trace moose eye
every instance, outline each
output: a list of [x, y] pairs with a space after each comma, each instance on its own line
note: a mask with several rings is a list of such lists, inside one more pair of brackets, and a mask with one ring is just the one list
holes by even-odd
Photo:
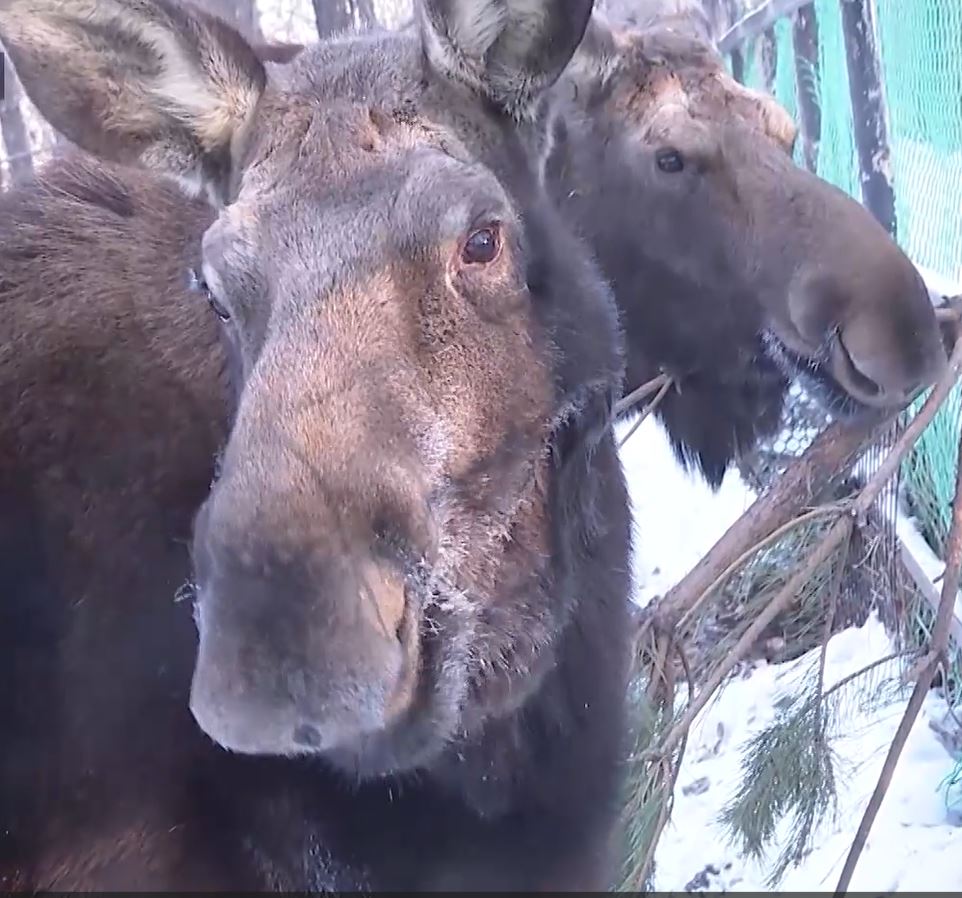
[[496, 226], [488, 226], [474, 231], [468, 238], [462, 251], [462, 261], [466, 264], [477, 264], [484, 265], [492, 263], [499, 255], [501, 247], [500, 229]]
[[191, 290], [204, 293], [206, 299], [211, 308], [221, 321], [225, 322], [230, 320], [230, 314], [216, 298], [213, 294], [199, 270], [191, 268], [188, 274], [188, 285]]
[[684, 167], [684, 161], [682, 155], [675, 148], [665, 148], [657, 151], [655, 157], [656, 163], [661, 171], [671, 174], [681, 172]]

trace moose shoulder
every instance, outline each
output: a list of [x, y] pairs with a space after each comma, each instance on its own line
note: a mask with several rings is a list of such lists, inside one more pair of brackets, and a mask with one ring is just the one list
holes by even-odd
[[[303, 50], [288, 66], [265, 66], [235, 31], [192, 7], [164, 0], [2, 0], [0, 37], [29, 95], [50, 123], [105, 164], [57, 164], [33, 186], [3, 199], [0, 211], [0, 499], [4, 515], [0, 569], [0, 882], [15, 889], [604, 889], [617, 803], [628, 651], [629, 523], [625, 485], [607, 419], [624, 377], [616, 308], [592, 261], [547, 201], [520, 133], [581, 40], [591, 2], [424, 2], [414, 31], [343, 38]], [[193, 570], [195, 602], [173, 601], [174, 589]], [[193, 260], [199, 291], [183, 290], [183, 260]], [[176, 207], [210, 208], [189, 221]], [[209, 492], [212, 456], [224, 444]]]
[[810, 393], [838, 415], [869, 407], [900, 408], [933, 382], [947, 361], [927, 289], [913, 264], [863, 206], [791, 160], [797, 130], [787, 112], [770, 96], [743, 87], [728, 75], [711, 41], [698, 3], [678, 0], [640, 4], [626, 0], [609, 0], [596, 12], [578, 52], [553, 93], [556, 99], [543, 155], [545, 181], [561, 209], [591, 244], [622, 312], [627, 341], [627, 392], [665, 371], [676, 381], [658, 410], [680, 459], [701, 471], [711, 485], [719, 485], [731, 460], [776, 430], [790, 378], [799, 376]]

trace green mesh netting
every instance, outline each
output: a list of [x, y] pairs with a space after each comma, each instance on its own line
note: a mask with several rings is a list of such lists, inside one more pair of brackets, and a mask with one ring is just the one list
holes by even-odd
[[[902, 467], [902, 476], [911, 510], [920, 523], [923, 535], [939, 556], [945, 558], [945, 547], [951, 521], [951, 507], [955, 485], [955, 473], [959, 460], [958, 454], [959, 434], [962, 423], [962, 391], [957, 387], [921, 437], [914, 450], [907, 457]], [[921, 400], [914, 405], [914, 410], [918, 410]]]
[[[949, 283], [962, 284], [962, 0], [875, 0], [875, 13], [887, 114], [899, 243], [914, 262]], [[773, 28], [774, 40], [762, 36], [743, 48], [745, 84], [770, 90], [797, 120], [799, 86], [816, 99], [821, 115], [821, 135], [816, 173], [852, 196], [861, 199], [843, 31], [839, 0], [814, 0], [819, 46], [817, 72], [796, 64], [792, 18], [781, 18]], [[948, 531], [962, 421], [962, 388], [957, 388], [903, 465], [902, 478], [909, 504], [933, 550], [942, 555]], [[800, 140], [795, 160], [803, 165]], [[911, 408], [910, 414], [921, 406], [922, 399]]]

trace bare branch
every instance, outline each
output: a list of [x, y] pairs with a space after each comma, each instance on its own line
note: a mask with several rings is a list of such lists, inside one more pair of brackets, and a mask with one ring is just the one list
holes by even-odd
[[617, 402], [614, 407], [614, 415], [619, 416], [649, 396], [657, 392], [670, 378], [665, 374], [661, 374], [656, 377], [648, 381], [632, 391]]
[[[623, 447], [631, 437], [639, 428], [644, 421], [656, 410], [674, 382], [669, 378], [664, 381], [656, 395], [646, 407], [619, 444], [619, 448]], [[647, 387], [643, 387], [639, 389], [644, 389]]]
[[[678, 636], [677, 622], [683, 619], [749, 554], [740, 550], [752, 536], [754, 546], [767, 543], [773, 535], [801, 523], [790, 519], [816, 492], [813, 480], [828, 480], [853, 460], [863, 442], [886, 417], [871, 415], [851, 425], [833, 428], [831, 438], [816, 440], [767, 496], [759, 500], [722, 538], [700, 565], [659, 603], [659, 608], [646, 621], [638, 638], [655, 629], [661, 669], [672, 648], [665, 635]], [[713, 669], [697, 696], [690, 699], [683, 715], [659, 741], [657, 747], [646, 750], [630, 760], [651, 764], [664, 773], [666, 764], [680, 765], [690, 727], [738, 662], [745, 656], [767, 627], [795, 599], [811, 578], [833, 555], [845, 549], [855, 526], [866, 514], [952, 390], [962, 373], [962, 336], [957, 341], [946, 370], [909, 426], [899, 436], [883, 461], [852, 501], [825, 508], [825, 513], [839, 515], [802, 564], [751, 623], [735, 645]], [[958, 474], [950, 559], [928, 664], [917, 686], [923, 696], [946, 650], [962, 558], [962, 473]], [[655, 820], [654, 841], [646, 846], [643, 871], [649, 868], [659, 836], [670, 815], [666, 799]], [[878, 801], [869, 808], [860, 830], [863, 842], [887, 784], [880, 783]], [[657, 672], [649, 683], [649, 698], [658, 692], [663, 681]], [[861, 848], [853, 845], [848, 872], [849, 879]], [[912, 703], [906, 713], [913, 720], [919, 709]], [[898, 754], [887, 769], [889, 779]], [[801, 518], [817, 518], [813, 510]], [[903, 740], [912, 724], [908, 721]]]

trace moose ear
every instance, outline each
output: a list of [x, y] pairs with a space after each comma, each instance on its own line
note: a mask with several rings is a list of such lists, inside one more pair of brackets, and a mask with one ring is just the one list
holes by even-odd
[[191, 6], [163, 0], [0, 0], [0, 35], [25, 91], [47, 121], [80, 147], [105, 160], [141, 166], [176, 179], [190, 196], [205, 190], [215, 207], [228, 202], [236, 162], [266, 83], [265, 69], [251, 48], [238, 33], [218, 19]]
[[593, 0], [422, 0], [420, 11], [421, 38], [429, 64], [442, 77], [460, 81], [491, 100], [507, 114], [519, 119], [529, 116], [538, 97], [554, 84], [571, 59], [583, 36], [593, 7]]
[[590, 85], [603, 86], [616, 71], [621, 59], [621, 52], [611, 26], [605, 17], [596, 11], [591, 17], [582, 39], [565, 72], [565, 76], [570, 77], [582, 88]]

